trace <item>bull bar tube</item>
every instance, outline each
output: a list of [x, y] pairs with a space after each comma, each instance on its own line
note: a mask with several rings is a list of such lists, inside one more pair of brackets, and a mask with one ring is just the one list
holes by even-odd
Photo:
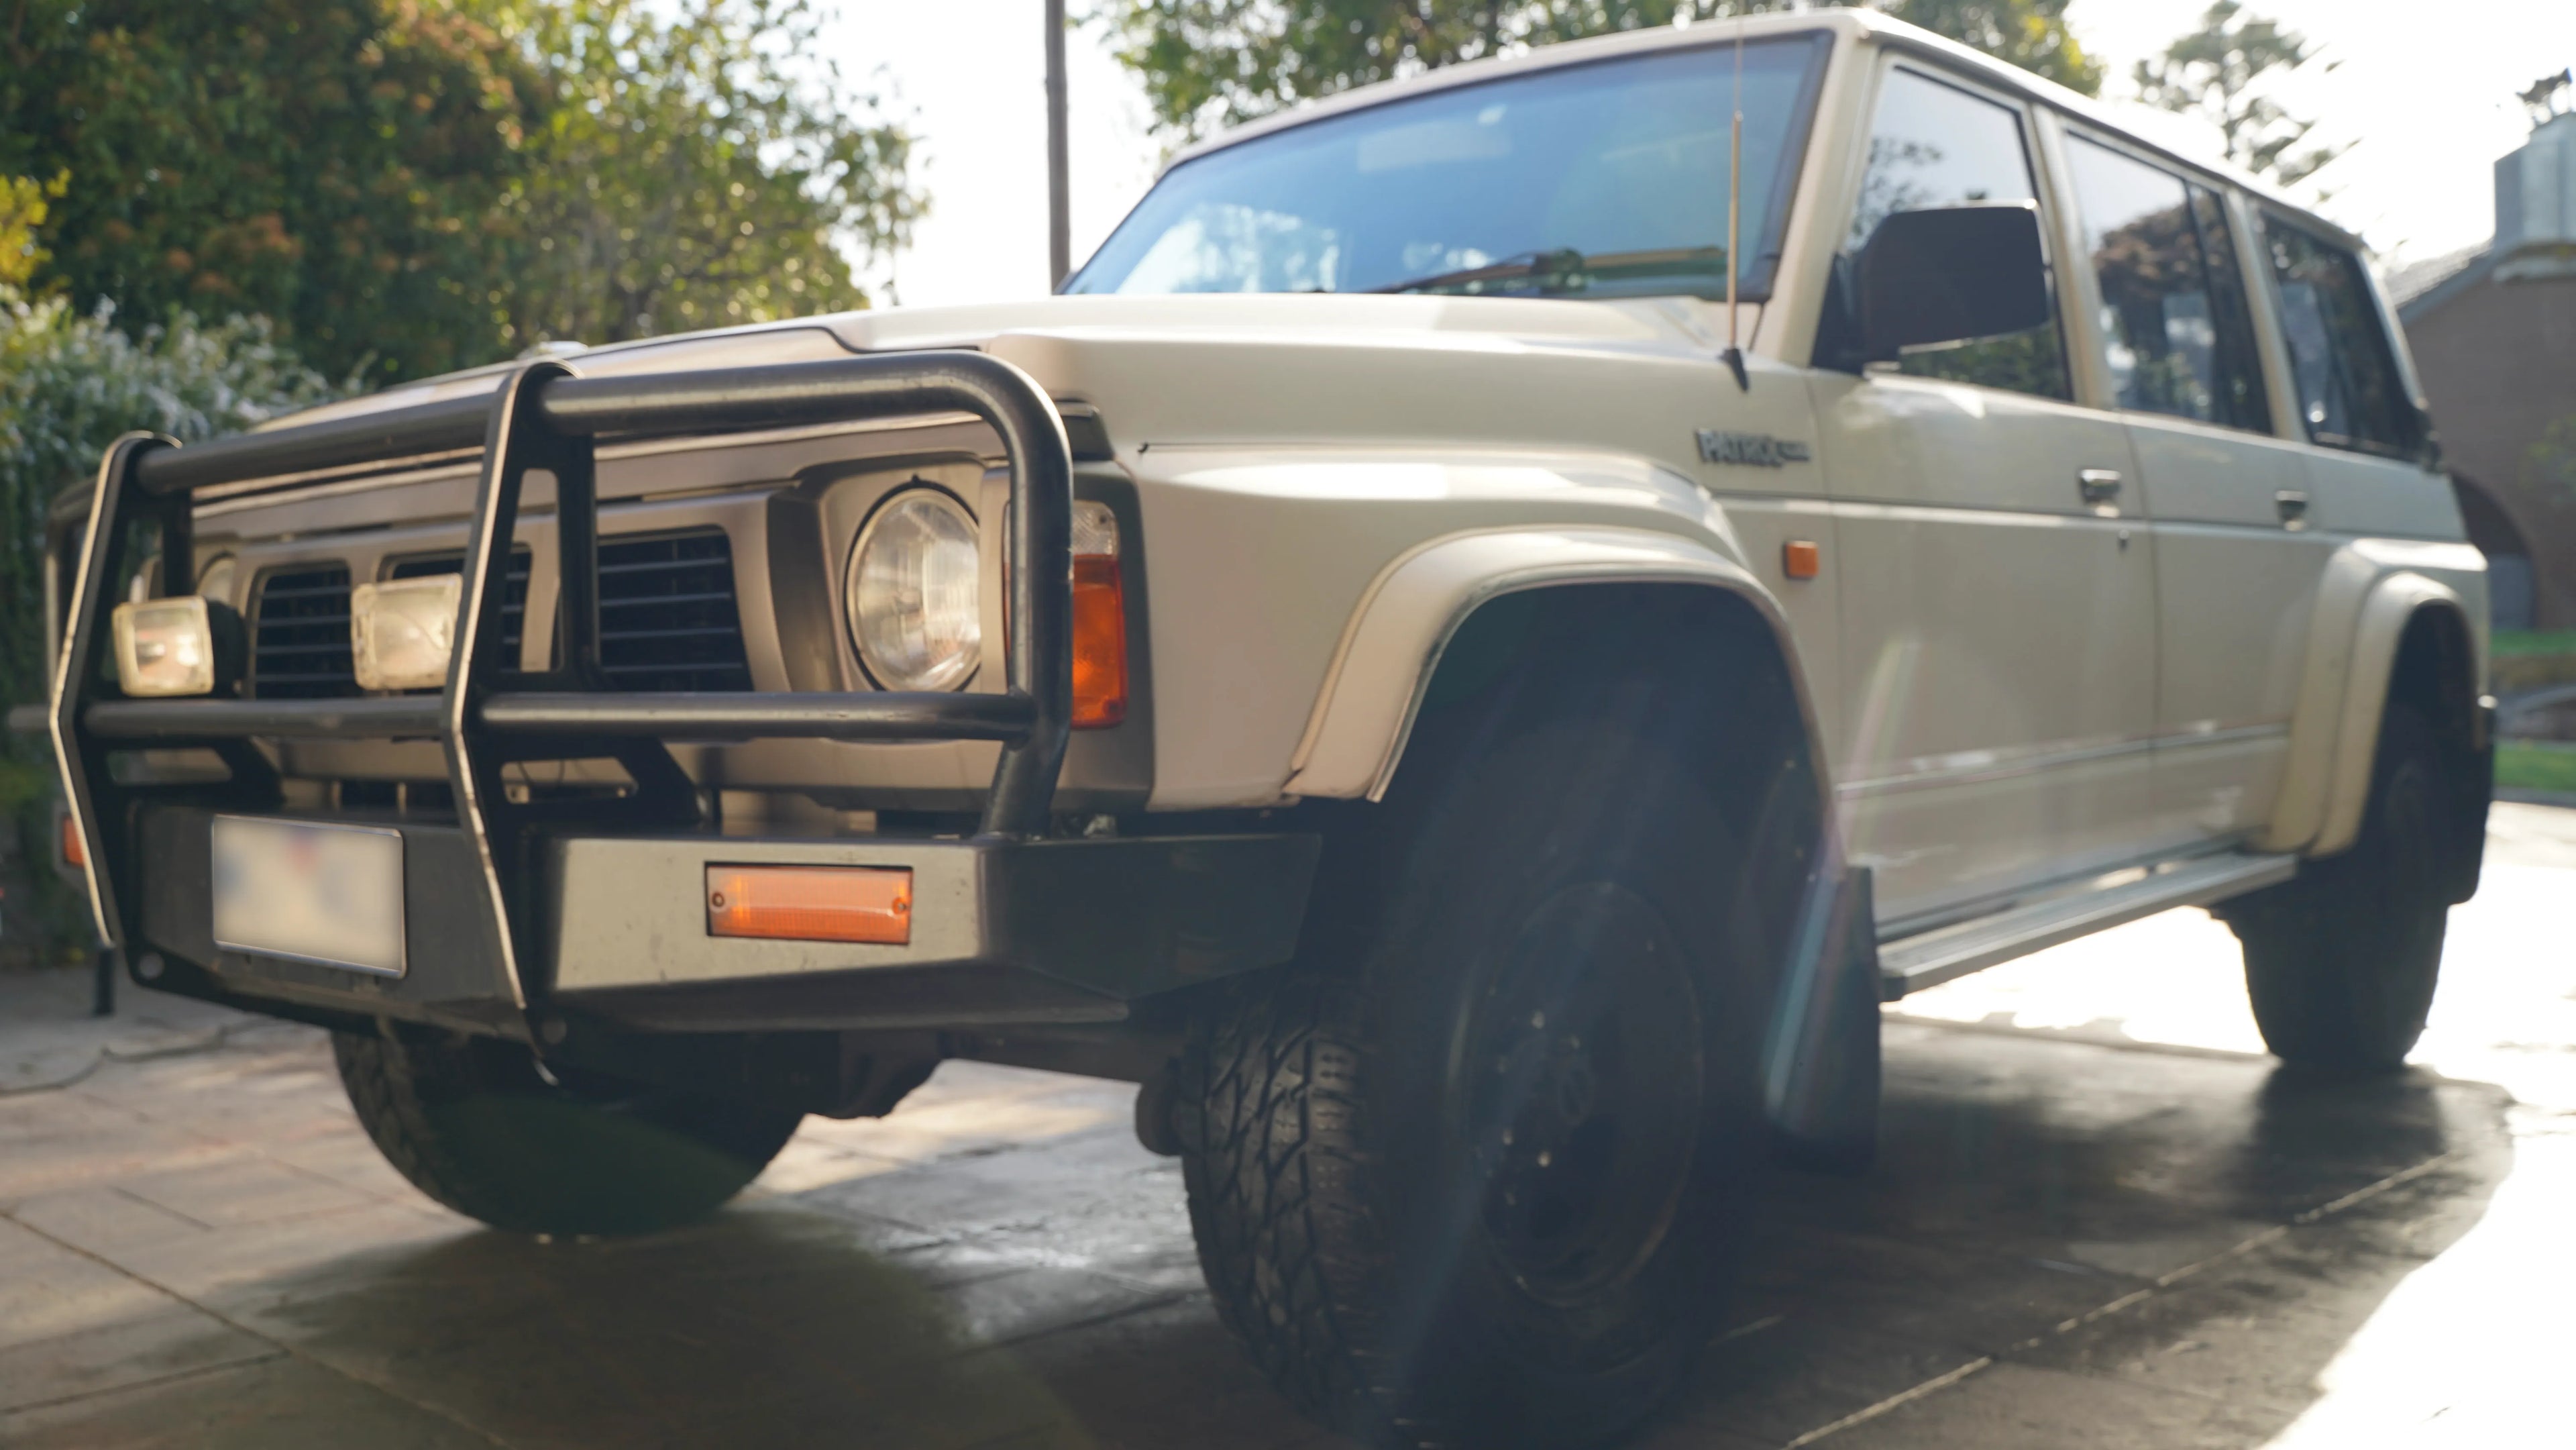
[[[1002, 747], [975, 836], [921, 848], [970, 855], [988, 896], [1014, 880], [1106, 882], [1140, 909], [1167, 909], [1218, 882], [1238, 924], [1210, 935], [1207, 918], [1137, 937], [1196, 978], [1277, 962], [1292, 951], [1319, 844], [1310, 836], [1044, 841], [1071, 728], [1072, 450], [1057, 406], [1022, 369], [978, 351], [940, 350], [657, 376], [589, 379], [559, 359], [524, 362], [496, 392], [183, 447], [164, 435], [127, 434], [104, 455], [75, 569], [47, 720], [69, 812], [86, 847], [85, 881], [102, 940], [120, 948], [148, 939], [140, 878], [146, 856], [169, 860], [170, 819], [275, 802], [275, 773], [254, 738], [439, 741], [455, 806], [456, 862], [475, 880], [482, 951], [498, 980], [493, 1001], [428, 1015], [526, 1036], [535, 962], [562, 928], [513, 895], [563, 853], [548, 827], [684, 830], [700, 823], [697, 792], [664, 740], [995, 741]], [[650, 693], [612, 690], [601, 664], [597, 439], [705, 435], [938, 413], [970, 413], [994, 430], [1008, 466], [1005, 687], [1001, 693], [863, 692]], [[195, 590], [191, 518], [197, 489], [380, 465], [481, 451], [448, 674], [438, 694], [319, 699], [121, 698], [104, 666], [102, 617], [133, 562], [137, 522], [159, 527], [162, 597]], [[532, 470], [553, 476], [560, 579], [554, 667], [523, 672], [504, 659], [498, 620], [524, 484]], [[510, 800], [500, 772], [518, 761], [614, 757], [635, 782], [631, 795], [603, 806]], [[117, 749], [210, 748], [232, 772], [224, 787], [121, 783], [109, 765]], [[982, 906], [988, 928], [970, 958], [1044, 956], [1041, 912], [1067, 888], [1056, 884]], [[1171, 974], [1108, 968], [1081, 985], [1115, 998], [1155, 989]], [[1068, 950], [1095, 968], [1123, 943], [1093, 939]], [[1065, 923], [1119, 936], [1096, 901]], [[881, 860], [889, 847], [879, 839], [854, 850]]]

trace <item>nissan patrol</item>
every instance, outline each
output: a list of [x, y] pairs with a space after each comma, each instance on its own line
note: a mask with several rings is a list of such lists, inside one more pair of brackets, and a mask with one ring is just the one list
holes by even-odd
[[2254, 181], [2142, 140], [2084, 98], [1867, 11], [1831, 10], [1575, 43], [1359, 90], [1225, 134], [1183, 154], [1057, 298], [1002, 306], [856, 313], [539, 357], [323, 407], [234, 440], [118, 442], [54, 546], [64, 641], [49, 718], [98, 924], [142, 984], [328, 1026], [352, 1103], [389, 1160], [431, 1197], [501, 1229], [643, 1231], [707, 1215], [756, 1175], [807, 1114], [884, 1114], [947, 1057], [1027, 1064], [1137, 1081], [1140, 1136], [1182, 1160], [1202, 1263], [1224, 1320], [1291, 1401], [1370, 1441], [1559, 1445], [1617, 1437], [1651, 1412], [1711, 1328], [1758, 1157], [1857, 1168], [1873, 1143], [1880, 1002], [2149, 912], [2202, 905], [2234, 927], [2264, 1037], [2284, 1060], [2351, 1072], [2397, 1065], [2426, 1020], [2448, 907], [2474, 890], [2488, 786], [2484, 588], [2399, 335], [2353, 237]]

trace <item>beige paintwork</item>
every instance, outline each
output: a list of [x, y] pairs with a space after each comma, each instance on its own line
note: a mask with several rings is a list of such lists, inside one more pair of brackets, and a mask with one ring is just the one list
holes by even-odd
[[[1481, 602], [1507, 592], [1640, 578], [1727, 591], [1772, 623], [1803, 682], [1808, 722], [1856, 856], [1878, 868], [1883, 921], [1923, 917], [2043, 881], [2204, 848], [2332, 851], [2352, 837], [2396, 639], [2413, 609], [2457, 609], [2484, 650], [2483, 567], [2437, 474], [2299, 442], [2285, 353], [2257, 267], [2256, 310], [2280, 436], [2267, 438], [2111, 411], [2088, 268], [2057, 267], [2077, 397], [2064, 404], [1958, 384], [1808, 369], [1821, 291], [1859, 176], [1877, 78], [1898, 61], [1964, 76], [2027, 117], [2053, 216], [2069, 122], [2229, 189], [2241, 230], [2260, 186], [2131, 137], [2087, 100], [1863, 10], [1754, 19], [1747, 35], [1823, 28], [1834, 40], [1774, 297], [1740, 308], [1752, 386], [1740, 391], [1722, 363], [1724, 308], [1688, 298], [1601, 302], [1381, 296], [1076, 296], [983, 307], [862, 313], [581, 353], [585, 374], [678, 370], [928, 347], [980, 347], [1025, 369], [1056, 398], [1097, 408], [1136, 497], [1149, 605], [1150, 810], [1252, 807], [1384, 791], [1444, 642]], [[828, 576], [873, 501], [912, 475], [956, 479], [995, 462], [990, 437], [960, 418], [810, 431], [604, 461], [602, 490], [636, 521], [664, 509], [725, 526], [748, 577], [769, 578], [769, 499], [811, 496]], [[244, 595], [260, 559], [381, 557], [393, 536], [340, 533], [401, 519], [422, 546], [462, 534], [465, 462], [429, 459], [397, 481], [317, 480], [218, 502], [203, 535], [241, 556]], [[690, 749], [690, 767], [732, 790], [805, 790], [844, 805], [872, 791], [971, 791], [992, 747], [768, 745]], [[846, 653], [800, 665], [784, 619], [746, 623], [762, 688], [860, 687]], [[1439, 72], [1413, 87], [1469, 84], [1502, 72], [1712, 38], [1707, 29], [1634, 34]], [[1813, 457], [1773, 469], [1702, 461], [1701, 428], [1806, 442]], [[493, 387], [484, 373], [336, 406], [344, 414]], [[2086, 507], [2075, 479], [2087, 467], [2126, 476], [2115, 515]], [[2315, 495], [2310, 527], [2293, 535], [2266, 512], [2292, 487]], [[1784, 578], [1783, 544], [1818, 543], [1822, 577]], [[1241, 135], [1373, 103], [1389, 92], [1364, 89]], [[1080, 738], [1064, 783], [1077, 796], [1095, 780]], [[992, 539], [1000, 497], [988, 476], [977, 498]], [[531, 608], [554, 587], [541, 561]]]
[[1750, 604], [1775, 631], [1786, 628], [1765, 585], [1741, 564], [1690, 538], [1622, 528], [1509, 528], [1448, 536], [1409, 550], [1374, 581], [1337, 650], [1292, 760], [1286, 792], [1299, 796], [1380, 798], [1391, 781], [1420, 699], [1414, 683], [1436, 663], [1454, 629], [1486, 601], [1526, 590], [1599, 581], [1676, 583], [1716, 589]]

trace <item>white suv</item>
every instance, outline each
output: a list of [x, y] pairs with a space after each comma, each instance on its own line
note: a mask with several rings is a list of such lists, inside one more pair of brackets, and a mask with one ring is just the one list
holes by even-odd
[[1867, 11], [1837, 10], [1575, 44], [1350, 93], [1189, 151], [1057, 299], [1018, 306], [854, 314], [552, 357], [395, 390], [212, 445], [120, 442], [56, 560], [69, 629], [50, 719], [100, 925], [144, 983], [332, 1026], [352, 1101], [396, 1166], [460, 1212], [532, 1232], [642, 1230], [710, 1212], [761, 1169], [806, 1113], [884, 1113], [947, 1056], [1016, 1062], [1136, 1080], [1142, 1138], [1182, 1156], [1205, 1269], [1227, 1323], [1299, 1406], [1370, 1440], [1555, 1446], [1616, 1437], [1654, 1409], [1718, 1314], [1752, 1153], [1855, 1168], [1872, 1145], [1880, 1000], [2170, 906], [2214, 906], [2242, 938], [2255, 1014], [2281, 1057], [2339, 1071], [2393, 1067], [2424, 1025], [2448, 906], [2474, 890], [2489, 783], [2484, 585], [2389, 314], [2351, 237], [2252, 182], [2141, 141], [2082, 98]]

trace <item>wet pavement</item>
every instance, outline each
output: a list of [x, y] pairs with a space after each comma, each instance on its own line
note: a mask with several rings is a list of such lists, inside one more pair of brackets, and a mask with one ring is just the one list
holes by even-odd
[[[133, 992], [113, 1022], [89, 1023], [80, 978], [0, 978], [0, 1444], [16, 1447], [580, 1446], [1277, 1447], [1338, 1444], [1292, 1416], [1231, 1349], [1199, 1286], [1176, 1167], [1132, 1141], [1131, 1087], [955, 1062], [884, 1121], [810, 1123], [750, 1195], [706, 1227], [633, 1241], [547, 1243], [487, 1232], [426, 1202], [379, 1160], [342, 1101], [320, 1034]], [[1768, 1189], [1747, 1292], [1684, 1399], [1643, 1441], [1655, 1447], [2189, 1447], [2522, 1446], [2560, 1443], [2576, 1252], [2576, 811], [2499, 806], [2484, 891], [2454, 915], [2443, 993], [2413, 1072], [2371, 1084], [2301, 1082], [2259, 1056], [2227, 932], [2196, 911], [2163, 916], [1917, 996], [1890, 1016], [1885, 1160], [1860, 1181], [1783, 1176]]]

